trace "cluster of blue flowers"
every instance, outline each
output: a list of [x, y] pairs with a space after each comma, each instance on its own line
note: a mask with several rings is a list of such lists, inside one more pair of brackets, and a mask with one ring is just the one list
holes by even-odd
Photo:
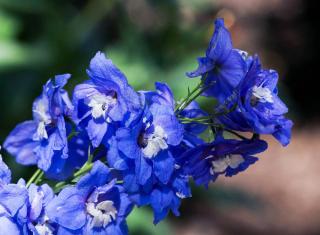
[[[38, 169], [27, 183], [22, 179], [17, 183], [11, 183], [11, 172], [0, 157], [0, 234], [35, 234], [39, 235], [62, 234], [98, 234], [119, 235], [128, 234], [126, 218], [135, 206], [150, 206], [154, 212], [154, 223], [161, 221], [171, 212], [178, 216], [181, 200], [191, 196], [190, 182], [192, 178], [196, 184], [206, 186], [221, 176], [233, 176], [246, 169], [259, 159], [254, 155], [267, 150], [267, 143], [260, 139], [260, 134], [271, 134], [284, 146], [290, 142], [290, 134], [293, 123], [283, 116], [288, 110], [277, 94], [277, 86], [278, 75], [276, 71], [263, 69], [257, 56], [250, 56], [246, 52], [233, 48], [230, 33], [225, 27], [222, 19], [216, 19], [215, 30], [205, 56], [198, 59], [199, 67], [194, 72], [186, 73], [190, 77], [201, 77], [199, 85], [180, 102], [175, 101], [172, 91], [165, 83], [156, 82], [154, 91], [135, 91], [129, 84], [124, 74], [102, 53], [98, 52], [91, 61], [87, 72], [89, 79], [75, 87], [71, 100], [64, 87], [72, 75], [66, 74], [56, 76], [45, 84], [42, 94], [33, 102], [33, 119], [19, 124], [9, 135], [3, 145], [6, 151], [13, 156], [18, 163], [25, 165], [37, 165]], [[212, 113], [208, 114], [202, 110], [196, 100], [200, 95], [215, 98], [218, 104], [211, 107]], [[204, 132], [210, 133], [211, 139], [206, 142], [201, 138]], [[244, 137], [241, 132], [251, 132], [253, 137]]]

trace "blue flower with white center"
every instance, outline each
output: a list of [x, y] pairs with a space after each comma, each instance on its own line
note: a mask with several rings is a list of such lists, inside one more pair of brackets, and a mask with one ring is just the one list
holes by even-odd
[[[27, 121], [17, 125], [4, 142], [4, 147], [9, 153], [15, 157], [17, 162], [24, 165], [32, 165], [37, 164], [39, 168], [46, 172], [55, 172], [55, 174], [50, 174], [56, 178], [61, 179], [66, 177], [71, 174], [73, 170], [71, 166], [80, 166], [85, 160], [89, 143], [85, 135], [81, 134], [69, 143], [67, 137], [74, 131], [80, 130], [72, 130], [72, 124], [64, 118], [72, 117], [73, 107], [67, 93], [63, 88], [70, 77], [69, 73], [64, 75], [57, 75], [53, 80], [49, 80], [43, 88], [42, 94], [34, 101], [33, 108], [33, 120]], [[69, 152], [73, 152], [73, 159], [78, 158], [78, 164], [70, 163], [66, 164], [70, 166], [64, 173], [62, 169], [69, 158]], [[77, 141], [82, 141], [82, 147], [73, 143]], [[86, 148], [84, 153], [82, 148]], [[76, 146], [80, 148], [75, 149]], [[58, 173], [61, 175], [54, 175]]]
[[104, 164], [97, 160], [90, 172], [82, 177], [76, 185], [67, 187], [62, 190], [57, 197], [50, 202], [47, 208], [48, 218], [59, 225], [58, 234], [95, 234], [118, 235], [128, 234], [126, 222], [126, 218], [132, 209], [132, 204], [129, 199], [122, 186], [117, 185], [115, 180], [110, 179], [109, 169]]
[[226, 98], [232, 94], [233, 89], [237, 86], [244, 76], [247, 71], [247, 65], [245, 53], [239, 50], [233, 48], [230, 32], [225, 28], [223, 19], [216, 19], [215, 24], [215, 30], [210, 42], [209, 46], [206, 52], [206, 56], [198, 59], [199, 66], [197, 70], [186, 74], [190, 77], [196, 77], [201, 76], [205, 86], [208, 86], [202, 94], [206, 96], [212, 96], [216, 98], [222, 103]]
[[41, 186], [37, 186], [32, 183], [27, 190], [24, 180], [20, 180], [17, 184], [10, 183], [11, 179], [11, 173], [0, 157], [0, 172], [6, 172], [5, 174], [1, 174], [0, 179], [0, 222], [1, 226], [0, 235], [5, 235], [10, 234], [14, 235], [27, 234], [48, 235], [53, 234], [56, 228], [56, 225], [50, 222], [46, 216], [45, 209], [49, 202], [53, 199], [54, 195], [53, 192], [49, 186], [45, 184]]
[[211, 143], [200, 145], [184, 153], [182, 158], [187, 160], [186, 161], [184, 168], [185, 173], [193, 177], [197, 185], [203, 185], [207, 187], [210, 181], [215, 181], [219, 175], [224, 175], [230, 177], [237, 174], [242, 171], [246, 170], [250, 165], [254, 163], [259, 159], [253, 156], [251, 156], [264, 151], [267, 149], [267, 144], [265, 141], [257, 139], [249, 140], [237, 140], [225, 139], [220, 136]]
[[132, 88], [128, 83], [124, 74], [114, 65], [110, 59], [107, 59], [103, 53], [98, 52], [92, 60], [91, 60], [89, 69], [86, 71], [91, 79], [75, 87], [73, 98], [73, 101], [75, 108], [74, 118], [79, 126], [85, 129], [94, 147], [98, 147], [102, 142], [106, 143], [107, 141], [114, 133], [115, 128], [119, 125], [124, 125], [138, 114], [142, 106], [140, 97]]
[[168, 147], [179, 145], [183, 137], [183, 127], [179, 122], [174, 113], [174, 105], [171, 90], [164, 84], [160, 83], [156, 83], [157, 92], [144, 92], [147, 104], [143, 113], [138, 119], [133, 121], [129, 127], [125, 128], [120, 128], [116, 131], [116, 135], [110, 140], [110, 149], [107, 155], [109, 164], [116, 169], [121, 170], [130, 170], [132, 163], [138, 184], [145, 185], [154, 174], [162, 183], [167, 183], [174, 169], [174, 159]]
[[174, 113], [174, 101], [172, 93], [170, 89], [166, 84], [160, 83], [156, 83], [156, 91], [148, 92], [142, 92], [146, 98], [146, 106], [142, 115], [131, 123], [128, 127], [118, 129], [115, 136], [109, 142], [110, 148], [107, 155], [109, 165], [120, 171], [123, 176], [124, 186], [133, 196], [134, 201], [140, 206], [148, 204], [151, 205], [155, 213], [155, 224], [163, 219], [168, 213], [170, 208], [177, 216], [181, 198], [190, 196], [190, 191], [188, 185], [188, 178], [180, 174], [179, 166], [176, 163], [175, 157], [172, 152], [172, 148], [179, 145], [182, 141], [184, 132], [183, 125], [180, 124]]
[[278, 75], [276, 71], [262, 69], [259, 59], [255, 57], [247, 74], [243, 81], [239, 85], [235, 91], [234, 97], [230, 98], [231, 102], [226, 105], [220, 105], [216, 110], [231, 109], [231, 106], [236, 106], [235, 110], [229, 114], [220, 116], [219, 119], [223, 124], [229, 128], [240, 131], [248, 131], [260, 134], [272, 134], [282, 145], [286, 146], [290, 141], [291, 135], [292, 121], [285, 118], [284, 116], [288, 111], [288, 109], [278, 96], [277, 83], [278, 79]]

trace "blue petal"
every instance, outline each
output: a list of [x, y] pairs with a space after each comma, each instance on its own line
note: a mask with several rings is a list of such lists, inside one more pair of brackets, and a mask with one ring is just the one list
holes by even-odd
[[107, 183], [107, 182], [110, 177], [110, 171], [107, 167], [106, 165], [99, 161], [95, 161], [93, 166], [90, 172], [85, 175], [81, 178], [77, 184], [77, 189], [80, 190], [83, 195], [86, 195], [91, 192], [93, 188], [101, 186]]
[[141, 127], [138, 125], [131, 129], [127, 128], [119, 128], [116, 133], [116, 137], [118, 144], [118, 149], [128, 158], [134, 159], [138, 157], [141, 153], [140, 154], [141, 151], [138, 146], [137, 141], [138, 137]]
[[153, 167], [154, 173], [157, 177], [163, 184], [167, 184], [174, 170], [174, 167], [175, 161], [172, 155], [169, 151], [162, 151], [154, 158], [153, 163]]
[[22, 232], [19, 228], [17, 223], [12, 220], [12, 218], [8, 218], [10, 217], [0, 215], [0, 225], [1, 223], [0, 235], [21, 235], [22, 233]]
[[186, 74], [189, 78], [193, 78], [196, 77], [201, 76], [210, 71], [215, 67], [214, 61], [207, 57], [199, 57], [198, 60], [198, 67], [195, 71], [189, 72], [186, 73]]
[[61, 226], [60, 226], [57, 228], [58, 232], [57, 230], [57, 235], [78, 235], [83, 234], [83, 230], [81, 229], [76, 230], [72, 230], [67, 228], [65, 228]]
[[118, 143], [115, 138], [116, 137], [113, 137], [110, 142], [110, 147], [108, 152], [107, 155], [108, 164], [114, 168], [118, 170], [124, 170], [128, 169], [128, 166], [125, 160], [125, 157], [121, 156], [121, 154], [119, 151], [118, 147]]
[[142, 154], [140, 154], [136, 157], [135, 162], [135, 166], [136, 164], [135, 171], [137, 178], [138, 183], [142, 185], [146, 184], [146, 183], [151, 176], [152, 172], [152, 168], [151, 165], [150, 165]]
[[9, 184], [11, 181], [11, 172], [7, 165], [3, 162], [1, 155], [0, 156], [0, 186], [3, 182], [5, 184]]
[[40, 143], [32, 140], [33, 136], [36, 131], [37, 127], [37, 122], [33, 121], [27, 121], [17, 125], [13, 131], [12, 131], [6, 139], [3, 146], [9, 153], [15, 157], [17, 162], [21, 164], [26, 165], [36, 164], [38, 159], [34, 152], [35, 147]]
[[180, 144], [183, 138], [184, 129], [183, 126], [182, 126], [174, 115], [160, 115], [154, 117], [153, 125], [157, 126], [158, 125], [164, 129], [165, 133], [167, 136], [167, 143], [174, 146]]
[[71, 74], [62, 74], [60, 75], [56, 75], [54, 79], [55, 81], [55, 87], [59, 87], [61, 88], [65, 86], [70, 78], [71, 78]]
[[27, 203], [27, 192], [26, 188], [15, 184], [7, 184], [9, 185], [5, 185], [1, 186], [0, 191], [0, 205], [1, 205], [6, 208], [6, 209], [10, 214], [11, 216], [15, 216], [17, 212], [21, 207]]
[[93, 146], [94, 147], [98, 147], [101, 143], [107, 131], [108, 127], [109, 124], [102, 119], [94, 120], [96, 119], [90, 119], [88, 123], [88, 125], [86, 129]]
[[87, 72], [94, 84], [104, 87], [106, 84], [105, 82], [108, 80], [112, 81], [119, 85], [121, 87], [127, 86], [128, 84], [126, 78], [122, 72], [113, 64], [111, 60], [106, 58], [104, 54], [105, 53], [97, 52], [93, 59], [92, 59], [90, 63], [90, 67], [87, 71]]
[[73, 174], [74, 171], [85, 163], [88, 157], [89, 141], [87, 134], [83, 131], [78, 130], [79, 134], [71, 139], [68, 144], [69, 151], [68, 154], [68, 158], [66, 159], [61, 158], [61, 153], [56, 151], [53, 156], [51, 165], [49, 169], [45, 173], [48, 178], [58, 180], [64, 180]]
[[228, 97], [229, 97], [240, 82], [244, 77], [247, 70], [247, 64], [237, 50], [232, 50], [229, 57], [223, 64], [219, 65], [219, 68], [210, 72], [208, 76], [202, 79], [206, 78], [205, 83], [209, 88], [204, 91], [203, 95], [216, 97], [221, 103]]
[[209, 47], [206, 52], [207, 57], [208, 57], [214, 61], [216, 61], [221, 64], [222, 63], [228, 58], [231, 51], [233, 47], [232, 44], [230, 32], [228, 30], [224, 25], [224, 20], [221, 18], [219, 18], [215, 20], [215, 30], [210, 42]]
[[118, 216], [123, 218], [127, 217], [130, 212], [131, 212], [133, 208], [133, 204], [126, 193], [124, 193], [124, 188], [120, 187], [120, 206], [118, 210]]
[[41, 186], [37, 186], [33, 184], [31, 184], [28, 189], [29, 193], [29, 201], [28, 216], [31, 221], [36, 221], [40, 216], [43, 212], [43, 208], [48, 205], [49, 202], [54, 198], [54, 194], [52, 189], [46, 184], [45, 184]]
[[74, 187], [67, 187], [60, 192], [59, 195], [50, 202], [46, 209], [47, 214], [50, 220], [66, 228], [73, 230], [81, 229], [85, 225], [86, 221], [86, 207], [85, 202], [86, 198]]
[[291, 138], [291, 128], [292, 130], [293, 122], [290, 120], [284, 119], [284, 120], [280, 122], [281, 124], [277, 127], [279, 127], [273, 134], [273, 135], [283, 146], [287, 146], [290, 142]]
[[160, 221], [165, 218], [169, 211], [169, 207], [172, 201], [173, 197], [173, 193], [169, 189], [165, 188], [161, 189], [154, 189], [152, 193], [151, 194], [151, 205], [154, 211], [154, 224], [156, 224]]
[[35, 184], [31, 184], [28, 189], [29, 193], [29, 201], [30, 205], [29, 212], [29, 217], [31, 221], [35, 221], [40, 215], [42, 211], [43, 207], [43, 199], [42, 192], [37, 190], [39, 189]]
[[123, 181], [124, 181], [123, 185], [129, 193], [137, 192], [139, 188], [138, 184], [137, 183], [137, 178], [134, 172], [128, 171], [127, 170], [124, 174], [124, 178]]

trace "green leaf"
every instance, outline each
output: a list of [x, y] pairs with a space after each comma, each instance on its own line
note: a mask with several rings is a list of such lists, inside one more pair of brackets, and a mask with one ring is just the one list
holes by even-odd
[[152, 221], [153, 221], [153, 215], [151, 211], [144, 208], [135, 208], [132, 212], [127, 219], [128, 224], [130, 232], [130, 234], [135, 235], [166, 235], [173, 235], [172, 230], [170, 226], [166, 221], [162, 221], [162, 222], [155, 226]]

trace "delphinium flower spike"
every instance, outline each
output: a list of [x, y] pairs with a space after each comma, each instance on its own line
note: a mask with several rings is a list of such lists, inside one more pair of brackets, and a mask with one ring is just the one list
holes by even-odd
[[[4, 142], [4, 147], [15, 159], [19, 163], [25, 165], [37, 165], [39, 169], [31, 176], [27, 183], [21, 178], [16, 184], [11, 181], [11, 172], [0, 156], [0, 235], [14, 234], [21, 235], [84, 234], [128, 235], [126, 219], [134, 207], [150, 206], [154, 213], [154, 224], [166, 218], [170, 211], [175, 215], [179, 215], [179, 208], [182, 200], [191, 196], [190, 180], [194, 180], [196, 184], [207, 187], [219, 177], [232, 177], [245, 170], [258, 160], [257, 154], [267, 150], [267, 142], [261, 139], [261, 134], [273, 135], [284, 147], [290, 143], [292, 122], [284, 116], [288, 111], [286, 105], [279, 99], [277, 86], [278, 76], [275, 70], [263, 69], [258, 58], [233, 47], [230, 33], [224, 25], [223, 19], [216, 19], [215, 29], [204, 57], [198, 58], [199, 66], [194, 72], [186, 73], [190, 77], [201, 77], [197, 86], [191, 90], [181, 102], [176, 102], [172, 91], [166, 83], [156, 82], [154, 91], [135, 91], [129, 84], [125, 75], [100, 51], [91, 60], [87, 73], [90, 79], [75, 87], [71, 101], [64, 87], [71, 75], [67, 74], [55, 76], [46, 83], [40, 96], [33, 102], [33, 119], [17, 125]], [[203, 111], [200, 104], [196, 101], [199, 95], [216, 99], [208, 112]], [[204, 133], [210, 136], [205, 141], [202, 137]], [[245, 136], [240, 132], [250, 132]]]

